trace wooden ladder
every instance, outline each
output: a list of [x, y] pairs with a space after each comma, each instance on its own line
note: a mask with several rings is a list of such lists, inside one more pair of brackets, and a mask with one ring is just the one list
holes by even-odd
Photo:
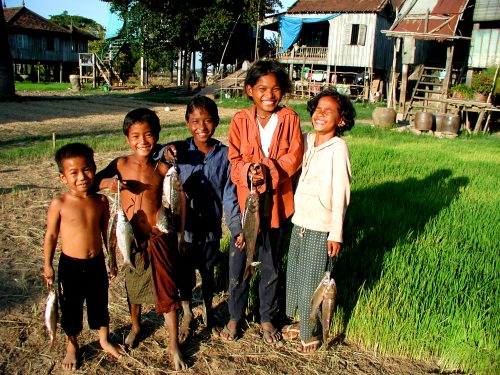
[[418, 74], [416, 84], [413, 90], [411, 98], [408, 105], [405, 110], [404, 116], [404, 120], [408, 120], [411, 117], [418, 111], [436, 111], [439, 107], [439, 102], [431, 100], [433, 99], [442, 99], [445, 93], [445, 89], [443, 85], [443, 80], [445, 69], [443, 68], [427, 67], [423, 66]]

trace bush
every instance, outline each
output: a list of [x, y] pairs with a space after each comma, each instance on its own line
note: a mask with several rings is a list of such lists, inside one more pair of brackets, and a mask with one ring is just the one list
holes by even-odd
[[[484, 95], [488, 95], [492, 89], [493, 81], [494, 80], [497, 67], [493, 66], [490, 67], [478, 72], [474, 72], [471, 83], [471, 87], [473, 91]], [[493, 93], [497, 94], [500, 93], [500, 79], [497, 75], [494, 87]]]
[[472, 99], [474, 96], [474, 90], [469, 86], [465, 84], [458, 84], [454, 86], [450, 89], [452, 96], [457, 97], [468, 100]]

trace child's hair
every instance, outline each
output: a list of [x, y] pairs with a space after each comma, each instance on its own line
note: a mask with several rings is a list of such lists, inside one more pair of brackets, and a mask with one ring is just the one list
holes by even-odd
[[90, 163], [93, 168], [94, 172], [96, 171], [96, 165], [94, 159], [94, 151], [90, 147], [85, 144], [81, 143], [70, 143], [58, 149], [55, 155], [55, 160], [57, 164], [59, 172], [61, 173], [65, 172], [62, 165], [64, 160], [76, 157], [83, 157], [87, 159]]
[[341, 94], [335, 89], [327, 88], [319, 93], [314, 97], [308, 101], [307, 106], [307, 110], [312, 116], [316, 109], [321, 98], [329, 96], [336, 100], [339, 106], [339, 112], [344, 122], [344, 125], [337, 127], [337, 135], [342, 135], [346, 131], [352, 129], [355, 123], [356, 112], [354, 107], [350, 99], [345, 95]]
[[252, 65], [248, 71], [246, 75], [245, 82], [245, 87], [249, 86], [253, 87], [262, 76], [269, 74], [274, 74], [281, 90], [283, 94], [290, 93], [292, 86], [289, 76], [287, 72], [282, 64], [275, 60], [259, 60]]
[[123, 132], [127, 137], [130, 127], [136, 123], [141, 122], [145, 122], [149, 124], [154, 134], [158, 137], [161, 130], [160, 122], [159, 118], [155, 112], [147, 108], [138, 108], [129, 112], [125, 117], [123, 124]]
[[191, 100], [188, 104], [186, 110], [185, 117], [186, 122], [189, 120], [189, 116], [195, 109], [202, 110], [206, 111], [212, 118], [216, 125], [218, 125], [219, 121], [218, 109], [216, 104], [213, 100], [206, 96], [196, 95]]

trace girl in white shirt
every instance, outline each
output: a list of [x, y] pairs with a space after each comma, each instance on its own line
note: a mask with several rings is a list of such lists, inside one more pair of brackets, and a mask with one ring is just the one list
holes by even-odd
[[347, 144], [339, 137], [344, 131], [349, 130], [354, 126], [355, 110], [349, 98], [334, 90], [326, 89], [308, 102], [308, 110], [311, 114], [315, 132], [311, 134], [304, 134], [304, 151], [302, 170], [294, 197], [295, 211], [292, 221], [293, 225], [288, 256], [286, 312], [292, 318], [298, 308], [300, 322], [283, 328], [284, 338], [300, 338], [299, 352], [306, 354], [316, 351], [322, 344], [321, 325], [317, 317], [315, 322], [311, 323], [309, 318], [311, 313], [311, 298], [316, 288], [328, 270], [329, 258], [337, 256], [342, 248], [344, 218], [350, 197], [351, 169]]

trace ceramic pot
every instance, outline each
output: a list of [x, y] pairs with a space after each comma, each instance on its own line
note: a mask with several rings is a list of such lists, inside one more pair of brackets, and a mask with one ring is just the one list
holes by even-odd
[[422, 112], [420, 111], [415, 113], [414, 126], [416, 130], [425, 131], [431, 131], [433, 128], [434, 119], [434, 115], [432, 113], [428, 112]]
[[445, 133], [449, 133], [456, 134], [458, 133], [461, 123], [461, 119], [459, 115], [445, 115], [445, 121], [443, 121], [443, 127], [441, 131], [441, 132]]
[[435, 127], [437, 132], [443, 132], [445, 127], [445, 123], [447, 120], [448, 115], [444, 113], [437, 113], [434, 115], [435, 119]]
[[395, 126], [396, 122], [396, 112], [393, 108], [380, 107], [376, 107], [372, 113], [372, 119], [375, 126], [383, 128], [390, 128]]
[[77, 91], [78, 91], [81, 89], [80, 82], [80, 76], [78, 75], [70, 75], [69, 78], [70, 82], [72, 86], [72, 90]]
[[481, 102], [486, 102], [487, 98], [487, 95], [480, 93], [476, 93], [478, 92], [474, 93], [474, 101]]

